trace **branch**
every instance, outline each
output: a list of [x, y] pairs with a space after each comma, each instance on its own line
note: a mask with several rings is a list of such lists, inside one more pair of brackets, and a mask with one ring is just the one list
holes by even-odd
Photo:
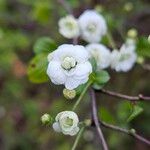
[[150, 97], [144, 96], [141, 94], [140, 94], [137, 96], [130, 96], [122, 94], [116, 92], [108, 91], [110, 90], [101, 89], [101, 93], [103, 93], [107, 95], [119, 98], [123, 98], [124, 100], [135, 101], [149, 101], [150, 103]]
[[105, 140], [101, 129], [100, 126], [98, 119], [97, 112], [97, 108], [95, 96], [95, 93], [93, 89], [91, 89], [90, 94], [91, 94], [92, 106], [92, 113], [93, 121], [96, 127], [96, 129], [98, 133], [98, 135], [101, 141], [103, 149], [106, 150], [108, 150], [108, 148]]
[[105, 122], [100, 121], [100, 122], [102, 126], [116, 131], [127, 134], [135, 138], [136, 139], [140, 140], [138, 141], [142, 141], [142, 142], [147, 144], [150, 145], [150, 141], [141, 136], [136, 133], [131, 131], [132, 130], [123, 129], [125, 128], [120, 128], [120, 127], [105, 123]]
[[143, 69], [144, 69], [148, 71], [150, 71], [150, 64], [144, 64], [142, 65], [141, 65]]

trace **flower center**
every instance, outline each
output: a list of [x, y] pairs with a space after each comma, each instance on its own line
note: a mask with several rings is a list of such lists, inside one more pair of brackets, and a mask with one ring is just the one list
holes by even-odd
[[120, 61], [124, 61], [130, 58], [131, 55], [129, 54], [124, 54], [123, 56], [122, 54], [119, 60]]
[[96, 31], [96, 25], [93, 23], [92, 23], [87, 26], [87, 30], [92, 33]]
[[65, 57], [63, 61], [62, 62], [61, 66], [66, 70], [70, 70], [75, 67], [77, 63], [75, 59], [72, 57]]
[[67, 23], [65, 24], [67, 28], [71, 30], [74, 29], [74, 24], [73, 23], [68, 21], [69, 22], [65, 22]]
[[65, 121], [65, 124], [69, 126], [72, 126], [73, 124], [73, 119], [70, 119], [68, 116]]

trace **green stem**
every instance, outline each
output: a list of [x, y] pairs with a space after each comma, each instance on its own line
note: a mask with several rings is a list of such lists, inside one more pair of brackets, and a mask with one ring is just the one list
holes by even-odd
[[79, 132], [76, 138], [72, 148], [71, 150], [75, 150], [78, 144], [82, 134], [83, 134], [83, 132], [85, 128], [86, 127], [82, 127]]
[[117, 48], [114, 40], [110, 32], [107, 32], [107, 37], [110, 44], [113, 49], [116, 49]]
[[92, 83], [92, 81], [89, 81], [84, 89], [76, 102], [73, 107], [72, 111], [74, 111], [79, 104], [86, 92], [89, 87]]

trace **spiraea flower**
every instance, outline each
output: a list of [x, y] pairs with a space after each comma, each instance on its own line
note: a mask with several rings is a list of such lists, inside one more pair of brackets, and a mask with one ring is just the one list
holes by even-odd
[[94, 44], [90, 44], [86, 46], [86, 48], [90, 55], [90, 57], [92, 57], [96, 60], [97, 66], [98, 68], [96, 69], [103, 69], [107, 68], [110, 64], [110, 54], [111, 56], [110, 50], [106, 47], [104, 45], [100, 44], [92, 43]]
[[72, 111], [62, 111], [64, 112], [60, 112], [59, 115], [58, 113], [55, 119], [56, 122], [53, 125], [53, 129], [57, 132], [61, 132], [66, 135], [70, 135], [72, 136], [78, 133], [79, 129], [78, 125], [79, 121], [78, 117], [76, 113]]
[[84, 40], [90, 43], [95, 43], [99, 42], [102, 36], [106, 34], [107, 28], [105, 20], [102, 15], [98, 14], [96, 11], [92, 10], [88, 10], [84, 12], [79, 18], [79, 24], [81, 32], [81, 35]]
[[78, 37], [80, 32], [79, 31], [79, 27], [77, 19], [76, 19], [71, 15], [69, 15], [60, 19], [58, 25], [59, 23], [59, 30], [60, 34], [61, 34], [65, 37], [69, 39], [75, 38]]
[[88, 62], [89, 57], [88, 53], [84, 47], [79, 45], [64, 44], [60, 46], [54, 52], [49, 54], [48, 58], [49, 64], [47, 69], [47, 73], [53, 83], [56, 84], [61, 85], [59, 84], [64, 84], [66, 88], [67, 89], [71, 90], [74, 89], [80, 85], [85, 83], [88, 81], [89, 77], [89, 75], [92, 71], [92, 67], [89, 61]]
[[125, 44], [124, 43], [120, 49], [120, 51], [116, 50], [113, 50], [112, 54], [111, 55], [111, 68], [116, 70], [118, 72], [122, 71], [125, 72], [129, 71], [134, 65], [136, 61], [137, 57], [135, 50], [136, 46], [135, 48], [135, 43], [134, 41], [129, 39]]

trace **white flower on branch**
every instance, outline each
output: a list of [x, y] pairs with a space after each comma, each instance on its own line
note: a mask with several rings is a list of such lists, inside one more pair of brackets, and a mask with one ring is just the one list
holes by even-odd
[[92, 67], [89, 61], [88, 62], [89, 57], [88, 53], [84, 47], [79, 45], [64, 44], [60, 46], [59, 46], [57, 50], [56, 50], [52, 53], [49, 54], [48, 58], [49, 64], [47, 69], [47, 73], [53, 83], [56, 84], [61, 85], [59, 84], [64, 84], [66, 88], [67, 89], [71, 90], [74, 89], [80, 85], [85, 83], [88, 81], [89, 77], [89, 75], [92, 71]]
[[69, 39], [78, 37], [80, 33], [79, 28], [79, 27], [77, 19], [76, 19], [71, 15], [69, 15], [60, 19], [58, 25], [59, 23], [59, 30], [60, 34]]
[[121, 46], [120, 51], [116, 50], [113, 50], [112, 54], [111, 55], [111, 68], [116, 70], [118, 72], [122, 71], [125, 72], [129, 71], [134, 65], [136, 61], [137, 57], [137, 55], [135, 50], [136, 46], [135, 48], [135, 42], [133, 40], [129, 39], [128, 39], [126, 43], [122, 45], [122, 48]]
[[79, 18], [79, 24], [81, 32], [82, 38], [86, 41], [90, 43], [96, 43], [100, 41], [102, 36], [106, 34], [107, 28], [105, 20], [102, 15], [98, 14], [96, 11], [92, 10], [86, 10]]
[[78, 117], [76, 113], [72, 111], [62, 111], [64, 112], [60, 112], [59, 115], [58, 113], [55, 119], [56, 122], [53, 125], [53, 129], [57, 132], [61, 132], [66, 135], [70, 135], [72, 136], [78, 133], [79, 129], [78, 125], [79, 121]]
[[90, 44], [86, 46], [86, 48], [88, 51], [90, 55], [90, 57], [93, 57], [96, 61], [98, 69], [103, 69], [107, 68], [110, 64], [110, 59], [111, 55], [110, 50], [106, 47], [104, 45], [100, 44], [92, 43], [94, 44]]

